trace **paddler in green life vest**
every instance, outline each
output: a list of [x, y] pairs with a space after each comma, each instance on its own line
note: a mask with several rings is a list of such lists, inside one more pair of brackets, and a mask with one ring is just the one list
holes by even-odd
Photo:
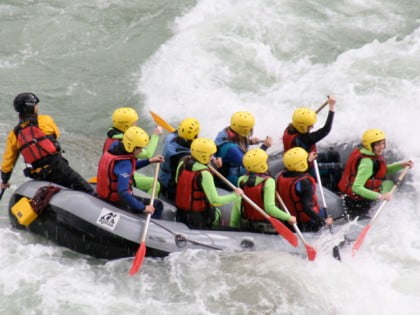
[[[268, 154], [260, 148], [256, 148], [246, 152], [243, 158], [243, 164], [247, 173], [239, 178], [238, 182], [238, 186], [243, 190], [244, 194], [257, 204], [257, 205], [271, 216], [288, 222], [292, 224], [296, 223], [296, 217], [288, 214], [276, 206], [275, 195], [276, 189], [274, 179], [268, 175], [268, 163], [267, 165]], [[277, 233], [270, 222], [247, 202], [241, 198], [235, 202], [231, 215], [231, 226], [247, 231], [269, 233]]]
[[384, 131], [377, 129], [368, 129], [362, 136], [361, 146], [354, 149], [350, 155], [346, 164], [343, 175], [338, 186], [340, 190], [344, 195], [344, 201], [346, 210], [350, 217], [362, 216], [366, 214], [372, 206], [372, 202], [378, 200], [391, 200], [392, 195], [390, 192], [394, 184], [393, 180], [385, 180], [386, 175], [393, 174], [407, 166], [411, 168], [414, 162], [410, 160], [391, 164], [387, 164], [384, 158], [383, 154], [386, 147], [386, 137]]
[[[115, 110], [112, 115], [112, 119], [113, 127], [108, 130], [107, 137], [103, 146], [103, 152], [108, 151], [112, 143], [119, 140], [122, 140], [124, 133], [128, 128], [137, 124], [139, 117], [137, 113], [133, 108], [127, 107], [122, 107]], [[159, 140], [159, 137], [162, 133], [162, 128], [158, 125], [154, 130], [147, 147], [142, 150], [137, 159], [149, 159], [153, 157], [157, 148]], [[137, 172], [134, 172], [134, 186], [139, 189], [148, 193], [151, 194], [153, 185], [153, 178]], [[158, 195], [160, 190], [160, 185], [157, 181], [156, 191], [156, 195]]]
[[177, 181], [175, 204], [177, 208], [177, 221], [183, 222], [191, 228], [195, 228], [200, 229], [209, 228], [220, 223], [221, 213], [216, 207], [235, 201], [243, 192], [238, 188], [231, 194], [220, 196], [216, 189], [213, 176], [208, 169], [208, 165], [217, 149], [215, 144], [211, 139], [203, 138], [196, 138], [191, 145], [191, 156], [186, 156], [182, 158], [178, 166], [176, 174], [176, 183]]

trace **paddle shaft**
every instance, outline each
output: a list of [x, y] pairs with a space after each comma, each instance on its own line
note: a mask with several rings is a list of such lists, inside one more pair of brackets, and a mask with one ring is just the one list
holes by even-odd
[[[151, 197], [149, 205], [153, 206], [156, 192], [157, 180], [157, 179], [159, 172], [160, 167], [160, 163], [156, 163], [155, 171], [154, 176], [153, 182], [152, 191]], [[147, 215], [145, 226], [142, 232], [140, 243], [144, 242], [146, 238], [147, 233], [149, 224], [150, 223], [151, 215], [149, 212]]]
[[[392, 195], [396, 189], [400, 186], [403, 179], [407, 173], [409, 168], [408, 166], [406, 167], [405, 167], [403, 171], [398, 178], [396, 182], [392, 188], [390, 192]], [[388, 201], [389, 200], [384, 200], [374, 215], [369, 223], [369, 225], [372, 225], [378, 216], [380, 212], [381, 212]]]
[[324, 102], [324, 103], [314, 112], [318, 114], [328, 103], [328, 100]]
[[[244, 194], [243, 193], [242, 198], [258, 211], [262, 215], [267, 219], [271, 219], [271, 217], [252, 200], [247, 196]], [[238, 188], [234, 185], [221, 174], [212, 166], [210, 165], [208, 165], [209, 169], [214, 173], [225, 183], [232, 189], [234, 190]]]
[[[283, 200], [278, 192], [276, 192], [276, 196], [282, 207], [284, 211], [290, 215], [290, 212], [287, 207]], [[303, 243], [306, 245], [308, 244], [304, 238], [303, 234], [301, 232], [296, 223], [295, 224], [294, 222], [293, 227], [298, 235], [302, 242]]]
[[6, 189], [2, 189], [0, 193], [0, 200], [1, 200]]

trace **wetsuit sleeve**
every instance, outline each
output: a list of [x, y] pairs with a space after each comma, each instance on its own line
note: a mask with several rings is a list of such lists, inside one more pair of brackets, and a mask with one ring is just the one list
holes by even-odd
[[304, 213], [308, 215], [311, 219], [315, 221], [321, 226], [325, 224], [324, 220], [316, 213], [313, 209], [316, 205], [313, 204], [313, 195], [314, 193], [312, 184], [309, 180], [305, 179], [302, 179], [296, 183], [296, 192], [297, 194], [300, 198], [303, 205], [303, 209]]
[[297, 146], [301, 146], [307, 150], [309, 150], [310, 147], [315, 144], [328, 135], [332, 127], [333, 120], [335, 112], [329, 111], [327, 119], [324, 126], [320, 129], [316, 131], [304, 134], [300, 134], [297, 136], [295, 141]]
[[132, 165], [130, 161], [126, 160], [122, 160], [115, 163], [114, 172], [115, 176], [117, 176], [117, 190], [119, 195], [121, 199], [128, 203], [132, 208], [138, 211], [142, 211], [145, 209], [145, 205], [134, 197], [130, 191], [130, 178], [132, 175]]
[[365, 187], [366, 183], [373, 174], [373, 161], [368, 158], [362, 158], [359, 164], [357, 169], [357, 173], [352, 187], [353, 192], [358, 195], [366, 199], [371, 200], [378, 200], [379, 193], [369, 189]]
[[2, 179], [4, 183], [7, 183], [9, 178], [10, 178], [12, 172], [15, 164], [19, 155], [19, 152], [17, 144], [17, 140], [14, 132], [13, 130], [9, 132], [6, 142], [5, 150], [3, 154], [3, 158], [1, 166]]
[[146, 166], [150, 164], [149, 159], [145, 159], [141, 160], [137, 160], [136, 163], [136, 170], [137, 170]]
[[387, 170], [386, 174], [388, 175], [393, 174], [401, 170], [402, 168], [403, 170], [403, 166], [399, 163], [395, 163], [387, 165]]
[[149, 158], [153, 157], [156, 151], [158, 144], [159, 140], [159, 136], [155, 134], [152, 134], [151, 138], [150, 136], [150, 141], [147, 147], [143, 148], [142, 152], [135, 158], [139, 159]]
[[201, 174], [201, 185], [204, 192], [209, 202], [214, 206], [218, 206], [226, 204], [234, 201], [240, 196], [238, 196], [234, 193], [222, 196], [217, 193], [216, 187], [214, 183], [214, 179], [212, 175], [211, 175], [209, 171], [203, 171]]
[[265, 209], [264, 210], [270, 215], [279, 219], [287, 221], [290, 220], [291, 216], [282, 210], [277, 207], [275, 203], [275, 183], [274, 179], [270, 178], [266, 180], [264, 188], [264, 205]]

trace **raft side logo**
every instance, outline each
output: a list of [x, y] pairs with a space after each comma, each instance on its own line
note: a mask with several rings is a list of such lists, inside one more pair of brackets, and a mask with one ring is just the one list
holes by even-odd
[[114, 230], [120, 218], [120, 214], [114, 212], [106, 208], [102, 208], [101, 212], [96, 222], [97, 224], [112, 230]]

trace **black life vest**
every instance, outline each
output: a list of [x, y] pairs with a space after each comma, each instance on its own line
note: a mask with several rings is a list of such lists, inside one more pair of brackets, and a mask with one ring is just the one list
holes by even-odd
[[[249, 174], [247, 182], [241, 182], [240, 185], [245, 195], [257, 204], [261, 209], [265, 209], [264, 202], [264, 187], [267, 180], [270, 176], [263, 174]], [[242, 218], [252, 221], [266, 221], [265, 217], [251, 205], [242, 198], [241, 205], [241, 212]], [[257, 177], [264, 178], [262, 182], [256, 185], [255, 185]]]
[[276, 188], [291, 214], [294, 216], [296, 216], [299, 222], [308, 222], [312, 220], [303, 210], [304, 206], [296, 192], [296, 186], [299, 181], [306, 179], [310, 181], [313, 187], [313, 191], [312, 200], [313, 207], [312, 209], [315, 213], [319, 214], [320, 211], [316, 194], [316, 182], [314, 178], [308, 173], [304, 173], [300, 176], [292, 177], [288, 177], [284, 176], [284, 171], [278, 175], [277, 181]]
[[372, 160], [374, 165], [373, 175], [368, 179], [364, 186], [368, 189], [378, 192], [380, 191], [381, 185], [386, 175], [387, 170], [387, 166], [383, 156], [371, 155], [367, 155], [362, 153], [359, 148], [355, 148], [352, 152], [349, 157], [347, 162], [342, 176], [338, 184], [338, 187], [341, 192], [345, 194], [349, 197], [354, 200], [359, 200], [364, 199], [358, 195], [353, 192], [352, 188], [355, 178], [357, 174], [357, 169], [360, 162], [362, 158], [368, 158]]
[[32, 164], [48, 156], [53, 155], [58, 153], [58, 149], [52, 139], [51, 140], [52, 135], [48, 136], [38, 127], [36, 123], [31, 122], [27, 125], [22, 127], [20, 125], [15, 128], [15, 133], [17, 137], [17, 142], [19, 146], [20, 153], [21, 153], [24, 159], [25, 163]]
[[210, 208], [210, 204], [201, 186], [201, 173], [207, 169], [204, 169], [196, 171], [192, 171], [193, 166], [195, 162], [191, 157], [192, 156], [188, 156], [183, 158], [183, 164], [179, 171], [178, 179], [176, 189], [176, 193], [175, 204], [178, 210], [189, 212], [204, 212]]

